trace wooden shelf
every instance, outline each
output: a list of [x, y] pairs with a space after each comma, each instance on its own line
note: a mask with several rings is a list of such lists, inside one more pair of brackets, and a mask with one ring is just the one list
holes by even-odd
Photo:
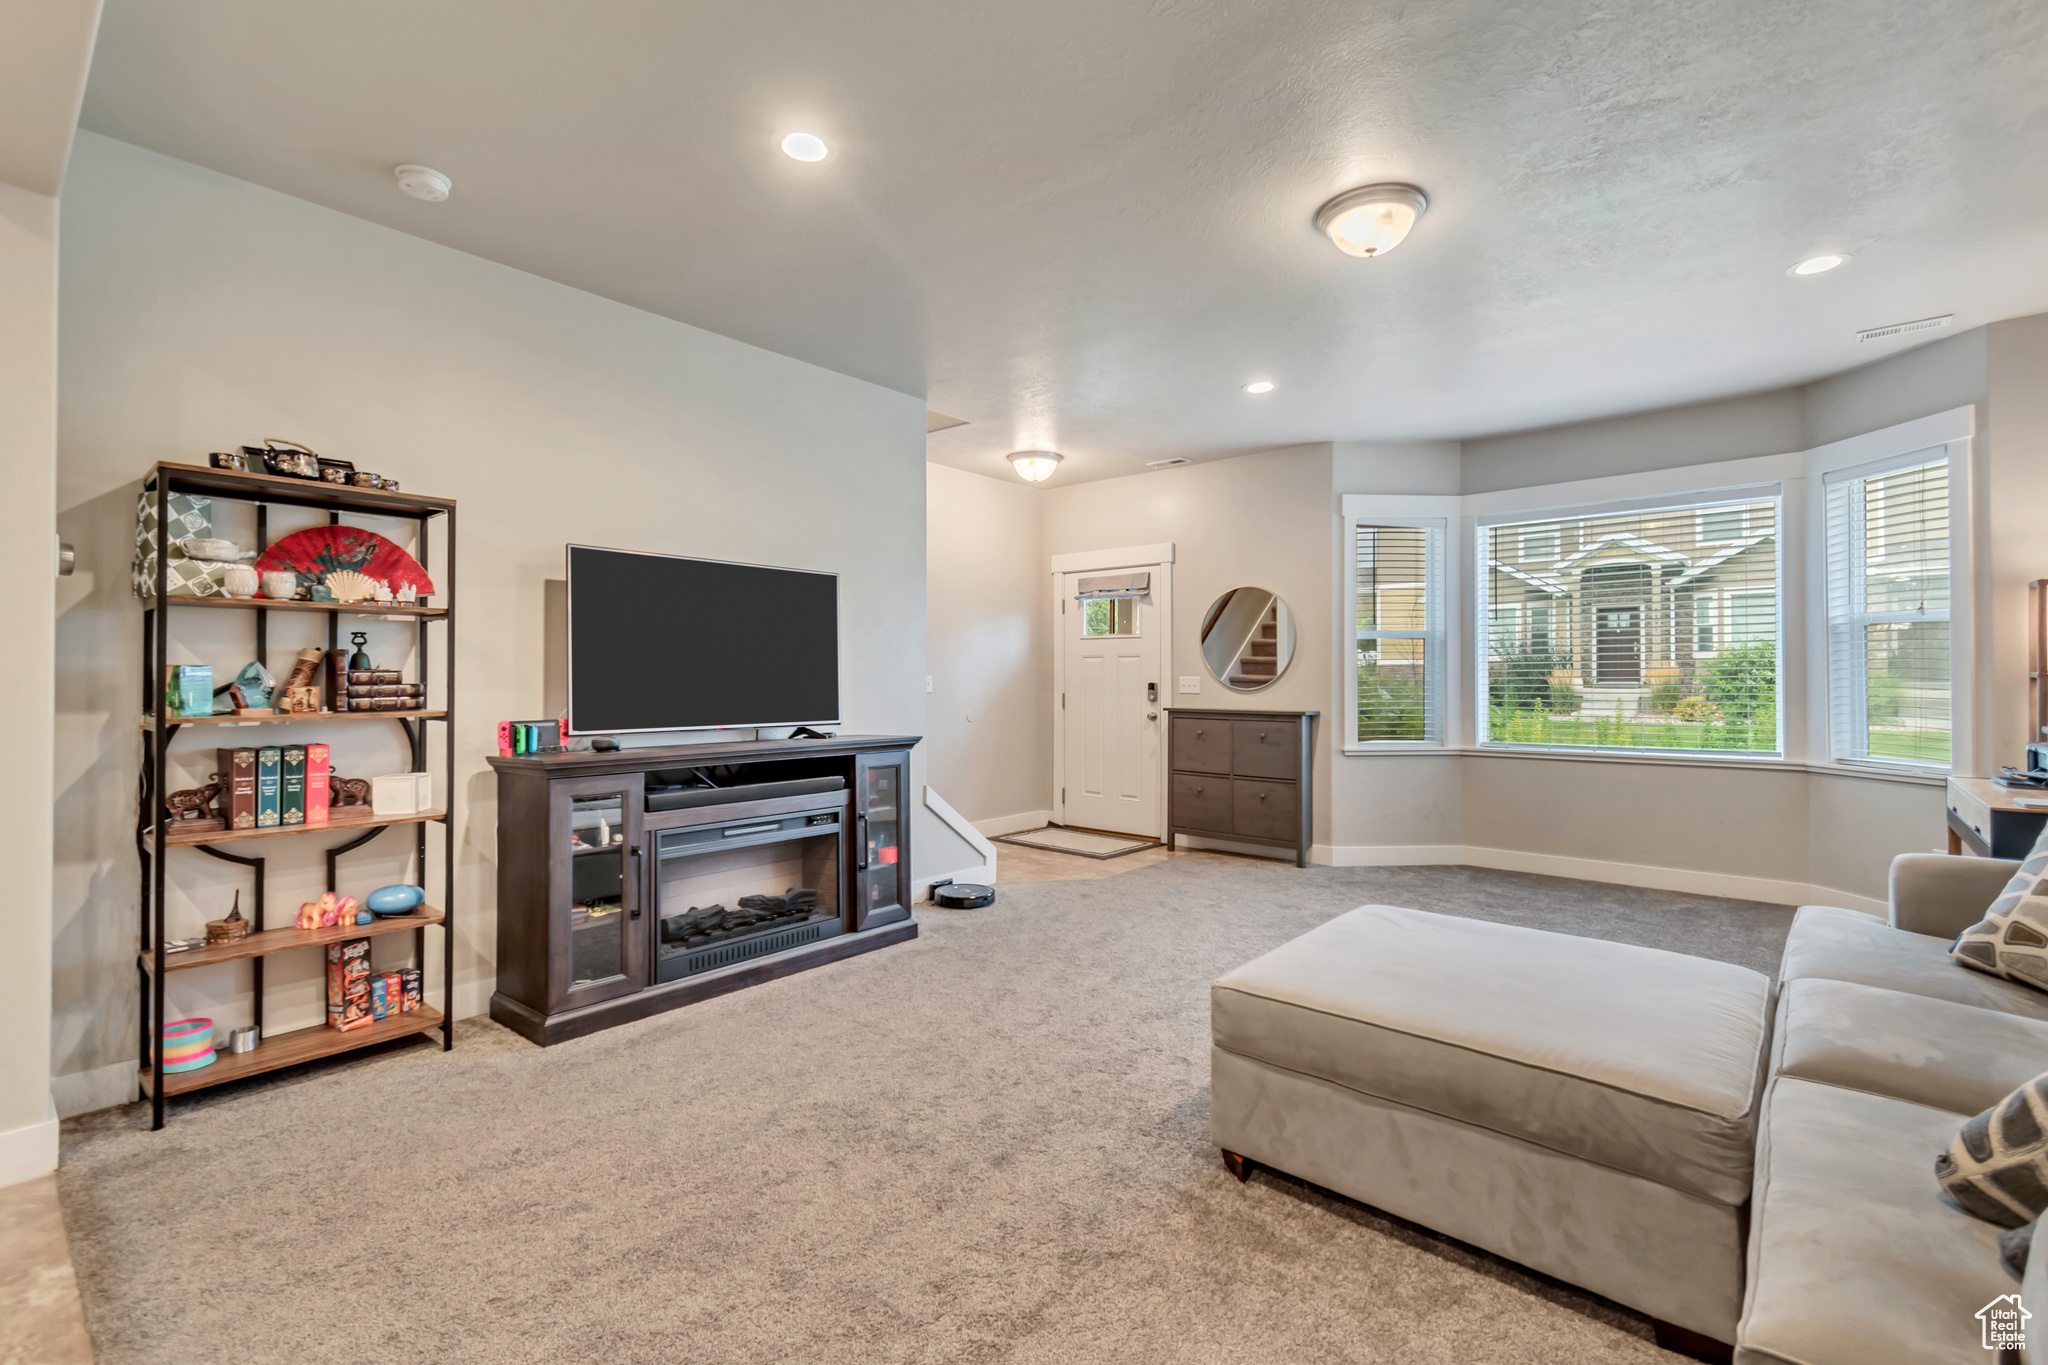
[[[345, 1031], [335, 1030], [323, 1024], [266, 1037], [253, 1050], [240, 1054], [220, 1052], [212, 1065], [192, 1071], [166, 1074], [163, 1093], [168, 1096], [194, 1091], [412, 1035], [442, 1026], [443, 1013], [423, 1004], [415, 1012], [392, 1014], [366, 1027]], [[153, 1078], [150, 1067], [139, 1068], [141, 1083], [149, 1088]]]
[[[377, 918], [367, 925], [351, 924], [322, 929], [301, 930], [294, 927], [252, 933], [240, 940], [167, 955], [164, 963], [167, 972], [268, 955], [276, 953], [404, 931], [443, 923], [446, 915], [438, 908], [423, 906], [410, 915]], [[147, 967], [154, 964], [154, 952], [139, 954]]]
[[154, 467], [158, 476], [168, 478], [173, 491], [196, 491], [266, 502], [325, 508], [346, 508], [372, 514], [407, 516], [433, 515], [454, 510], [455, 500], [398, 492], [389, 492], [309, 480], [219, 469], [207, 465], [161, 462]]
[[337, 614], [350, 614], [432, 619], [447, 616], [448, 608], [380, 602], [358, 603], [331, 603], [287, 599], [172, 596], [166, 599], [150, 598], [142, 600], [145, 609], [154, 609], [168, 602], [170, 606], [238, 610], [258, 609]]
[[[418, 719], [446, 719], [446, 710], [414, 710], [410, 711], [352, 712], [306, 712], [246, 717], [229, 714], [200, 717], [169, 717], [166, 724], [173, 729], [186, 725], [229, 724], [272, 724], [294, 722], [351, 722], [375, 720]], [[153, 718], [145, 714], [141, 720], [141, 729], [147, 732], [153, 729]]]
[[[446, 811], [437, 809], [411, 814], [379, 817], [373, 814], [353, 815], [347, 812], [368, 808], [353, 807], [331, 812], [328, 823], [238, 830], [211, 830], [184, 832], [177, 828], [178, 822], [171, 822], [166, 835], [166, 847], [192, 846], [329, 831], [359, 831], [376, 827], [437, 821], [445, 818]], [[145, 831], [145, 841], [152, 831]]]

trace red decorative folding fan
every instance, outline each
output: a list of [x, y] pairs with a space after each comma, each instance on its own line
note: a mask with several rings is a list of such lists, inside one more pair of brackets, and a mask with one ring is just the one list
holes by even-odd
[[286, 535], [264, 550], [256, 563], [257, 572], [288, 571], [317, 580], [336, 570], [352, 570], [387, 583], [395, 594], [410, 586], [422, 597], [434, 593], [433, 583], [419, 562], [399, 545], [372, 530], [339, 525], [313, 527]]

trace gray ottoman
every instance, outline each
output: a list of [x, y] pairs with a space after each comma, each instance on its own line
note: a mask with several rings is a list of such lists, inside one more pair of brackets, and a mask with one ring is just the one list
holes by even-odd
[[1686, 1334], [1732, 1343], [1742, 1301], [1745, 1205], [1751, 1192], [1756, 1112], [1772, 1002], [1770, 979], [1746, 968], [1680, 954], [1393, 907], [1367, 906], [1348, 913], [1226, 975], [1212, 986], [1212, 1135], [1241, 1179], [1252, 1162], [1297, 1176], [1613, 1299], [1660, 1320], [1660, 1339], [1700, 1349]]

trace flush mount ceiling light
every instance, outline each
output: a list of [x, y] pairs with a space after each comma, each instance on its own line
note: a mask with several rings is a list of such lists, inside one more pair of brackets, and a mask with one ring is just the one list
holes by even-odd
[[1273, 381], [1263, 380], [1257, 380], [1243, 385], [1244, 392], [1254, 395], [1262, 395], [1272, 392], [1275, 387]]
[[426, 167], [415, 165], [402, 165], [395, 168], [394, 173], [401, 190], [411, 196], [429, 202], [442, 202], [448, 199], [452, 188], [452, 181], [444, 174]]
[[1805, 259], [1792, 266], [1788, 273], [1795, 276], [1813, 276], [1831, 271], [1846, 263], [1850, 259], [1846, 255], [1835, 253], [1827, 253]]
[[1049, 478], [1063, 458], [1059, 453], [1043, 450], [1014, 451], [1008, 458], [1019, 477], [1030, 483], [1040, 483]]
[[782, 139], [780, 145], [782, 151], [791, 158], [801, 162], [812, 163], [821, 161], [829, 155], [829, 148], [823, 139], [814, 134], [806, 132], [792, 132]]
[[1400, 245], [1429, 204], [1425, 192], [1412, 185], [1386, 182], [1354, 189], [1332, 198], [1317, 211], [1314, 221], [1317, 229], [1327, 235], [1340, 250], [1355, 257], [1370, 258], [1384, 254]]

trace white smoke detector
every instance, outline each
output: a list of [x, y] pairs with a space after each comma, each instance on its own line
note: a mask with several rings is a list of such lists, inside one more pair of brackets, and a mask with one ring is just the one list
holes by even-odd
[[399, 187], [407, 194], [427, 202], [441, 202], [447, 200], [452, 189], [452, 182], [448, 176], [430, 168], [416, 165], [400, 165], [394, 171]]

